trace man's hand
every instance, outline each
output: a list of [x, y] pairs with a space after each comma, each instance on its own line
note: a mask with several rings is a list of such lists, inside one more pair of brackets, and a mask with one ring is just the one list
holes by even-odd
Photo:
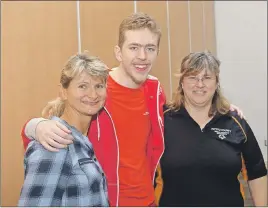
[[245, 120], [244, 114], [243, 116], [243, 111], [238, 107], [232, 104], [230, 106], [230, 110], [232, 111], [236, 111], [240, 118], [243, 119], [244, 118]]
[[46, 149], [54, 152], [59, 151], [58, 148], [66, 148], [67, 146], [68, 145], [72, 143], [73, 137], [70, 130], [65, 126], [59, 122], [58, 121], [50, 120], [46, 120], [39, 123], [36, 128], [36, 140], [40, 142], [44, 147]]

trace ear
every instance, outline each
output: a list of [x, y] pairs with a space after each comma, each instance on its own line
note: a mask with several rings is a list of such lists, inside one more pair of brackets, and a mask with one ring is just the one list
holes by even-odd
[[114, 48], [114, 51], [116, 59], [120, 62], [122, 61], [122, 56], [121, 49], [117, 44]]
[[57, 85], [59, 86], [59, 96], [63, 101], [66, 100], [67, 100], [67, 90], [64, 88], [63, 88], [62, 84]]
[[161, 54], [160, 53], [160, 48], [158, 48], [157, 51], [157, 55]]

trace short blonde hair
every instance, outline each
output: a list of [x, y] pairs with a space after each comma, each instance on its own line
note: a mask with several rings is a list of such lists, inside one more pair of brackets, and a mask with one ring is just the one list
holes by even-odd
[[[98, 58], [93, 56], [89, 56], [85, 53], [79, 53], [69, 58], [67, 62], [62, 70], [60, 80], [60, 82], [63, 88], [66, 89], [69, 87], [71, 81], [77, 76], [83, 72], [87, 72], [90, 76], [100, 78], [105, 84], [108, 74], [108, 67]], [[52, 101], [48, 102], [48, 103], [45, 107], [42, 112], [42, 116], [45, 118], [48, 118], [52, 116], [56, 116], [60, 117], [63, 113], [65, 108], [65, 104], [63, 100], [62, 99], [58, 97], [58, 98]]]
[[135, 13], [129, 16], [121, 22], [119, 29], [119, 36], [118, 45], [121, 49], [125, 40], [125, 32], [129, 30], [136, 30], [143, 29], [147, 28], [148, 29], [153, 33], [158, 35], [158, 45], [159, 47], [161, 36], [161, 30], [159, 26], [155, 20], [147, 14], [140, 12], [139, 13]]
[[182, 61], [180, 70], [178, 74], [176, 75], [179, 79], [179, 85], [175, 92], [171, 101], [167, 105], [169, 110], [178, 111], [183, 104], [184, 106], [185, 100], [184, 95], [182, 87], [182, 81], [186, 76], [199, 74], [204, 69], [215, 73], [216, 77], [216, 82], [218, 85], [217, 90], [216, 90], [212, 100], [212, 105], [209, 111], [209, 117], [213, 115], [217, 112], [221, 114], [226, 114], [230, 108], [230, 104], [226, 98], [222, 94], [220, 86], [219, 73], [220, 75], [220, 61], [213, 54], [208, 51], [203, 52], [199, 52], [191, 53], [185, 57], [184, 57]]

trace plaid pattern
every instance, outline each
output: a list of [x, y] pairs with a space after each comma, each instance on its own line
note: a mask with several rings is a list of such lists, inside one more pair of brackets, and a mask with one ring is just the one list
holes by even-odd
[[70, 129], [75, 139], [73, 144], [69, 145], [67, 149], [62, 149], [58, 152], [51, 152], [47, 150], [38, 142], [32, 140], [27, 149], [25, 155], [24, 163], [25, 169], [25, 180], [22, 188], [18, 206], [109, 206], [107, 190], [106, 178], [100, 165], [95, 156], [92, 145], [87, 138], [73, 127], [68, 125], [66, 122], [57, 117], [53, 117], [52, 120], [58, 120]]

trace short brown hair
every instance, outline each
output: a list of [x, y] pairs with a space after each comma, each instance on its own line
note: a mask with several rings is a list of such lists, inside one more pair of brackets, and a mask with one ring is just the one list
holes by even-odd
[[159, 26], [155, 20], [147, 14], [140, 12], [139, 13], [135, 13], [129, 16], [122, 21], [119, 28], [119, 35], [118, 46], [121, 48], [125, 40], [125, 32], [129, 30], [136, 30], [143, 29], [147, 28], [148, 29], [153, 33], [158, 35], [158, 45], [159, 47], [161, 36], [161, 30]]

